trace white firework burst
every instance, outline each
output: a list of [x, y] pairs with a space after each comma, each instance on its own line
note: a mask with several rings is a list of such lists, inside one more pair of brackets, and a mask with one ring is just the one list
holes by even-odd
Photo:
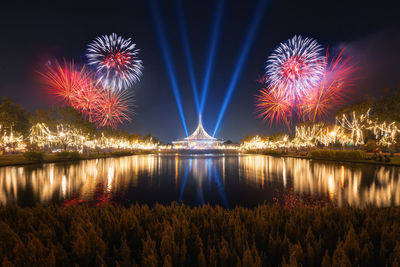
[[88, 64], [96, 69], [96, 73], [99, 84], [100, 83], [105, 87], [110, 88], [113, 90], [117, 89], [119, 90], [128, 88], [138, 81], [142, 73], [143, 65], [142, 60], [138, 59], [138, 55], [139, 49], [136, 49], [136, 44], [131, 41], [131, 38], [125, 39], [114, 33], [110, 35], [104, 35], [97, 38], [87, 46], [87, 52]]
[[271, 88], [284, 87], [288, 96], [294, 97], [298, 97], [307, 90], [311, 89], [318, 85], [322, 78], [325, 70], [326, 62], [323, 52], [323, 48], [316, 40], [309, 38], [303, 38], [300, 36], [295, 36], [280, 44], [268, 58], [266, 66], [266, 72], [267, 82]]

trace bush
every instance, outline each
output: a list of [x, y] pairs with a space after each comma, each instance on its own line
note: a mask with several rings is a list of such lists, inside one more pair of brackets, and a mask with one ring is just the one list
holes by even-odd
[[282, 150], [264, 150], [264, 152], [262, 152], [266, 155], [271, 155], [275, 156], [286, 155], [287, 153], [286, 151]]
[[23, 153], [23, 157], [28, 160], [31, 161], [37, 161], [42, 162], [44, 158], [44, 154], [43, 152], [39, 152], [29, 151], [31, 152], [27, 152]]
[[130, 151], [114, 151], [116, 152], [112, 152], [111, 155], [116, 156], [127, 156], [132, 155], [134, 154]]
[[74, 160], [78, 160], [80, 157], [79, 153], [76, 151], [68, 152], [70, 151], [64, 151], [60, 152], [56, 152], [55, 155], [56, 159], [63, 159]]
[[311, 156], [312, 158], [331, 159], [339, 160], [344, 159], [348, 159], [359, 160], [368, 158], [368, 154], [364, 151], [356, 150], [313, 150], [315, 151], [311, 151]]
[[364, 148], [367, 152], [372, 152], [378, 147], [377, 142], [376, 140], [370, 139], [365, 143]]

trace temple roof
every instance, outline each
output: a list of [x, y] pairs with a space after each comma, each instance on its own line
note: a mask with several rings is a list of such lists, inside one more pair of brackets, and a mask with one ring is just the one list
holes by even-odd
[[189, 137], [185, 138], [185, 140], [217, 140], [217, 139], [209, 135], [204, 129], [202, 124], [201, 113], [199, 113], [199, 123], [196, 129]]

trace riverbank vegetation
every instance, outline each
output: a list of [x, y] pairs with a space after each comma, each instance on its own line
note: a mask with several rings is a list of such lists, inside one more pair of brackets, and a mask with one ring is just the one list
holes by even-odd
[[368, 158], [369, 157], [367, 153], [365, 151], [355, 150], [348, 151], [344, 150], [345, 151], [339, 150], [315, 150], [310, 152], [310, 154], [311, 158], [322, 159], [332, 159], [339, 160], [344, 159], [363, 160]]
[[323, 122], [306, 122], [298, 123], [294, 129], [294, 132], [286, 132], [262, 137], [258, 136], [248, 136], [242, 140], [241, 150], [274, 150], [278, 149], [301, 150], [329, 149], [342, 150], [363, 150], [369, 152], [373, 152], [378, 149], [382, 151], [393, 152], [400, 152], [400, 118], [398, 114], [400, 113], [400, 91], [396, 92], [378, 99], [368, 99], [346, 107], [337, 112], [335, 121], [332, 124], [328, 118]]
[[15, 206], [0, 207], [0, 256], [3, 266], [71, 266], [75, 264], [82, 266], [94, 265], [123, 266], [141, 265], [146, 266], [333, 266], [399, 266], [400, 260], [400, 208], [379, 208], [369, 207], [365, 209], [325, 207], [312, 209], [300, 206], [288, 209], [278, 205], [266, 205], [251, 209], [238, 207], [231, 210], [208, 206], [193, 208], [173, 204], [169, 206], [156, 205], [152, 208], [136, 205], [129, 208], [109, 206], [98, 207], [72, 206], [62, 208], [58, 206], [23, 208]]
[[65, 152], [48, 153], [40, 152], [25, 152], [21, 154], [12, 154], [0, 155], [0, 167], [5, 166], [20, 165], [35, 164], [50, 163], [70, 161], [82, 160], [104, 158], [113, 157], [117, 157], [135, 155], [149, 154], [155, 152], [151, 150], [133, 150], [131, 151], [119, 151], [111, 152], [91, 153]]
[[158, 140], [149, 134], [144, 136], [137, 134], [133, 134], [106, 128], [97, 129], [94, 124], [88, 121], [77, 111], [71, 107], [65, 106], [46, 109], [38, 109], [32, 114], [19, 105], [14, 103], [9, 98], [3, 98], [0, 102], [0, 154], [20, 153], [26, 151], [56, 152], [67, 151], [79, 151], [80, 153], [97, 152], [109, 152], [125, 150], [133, 150], [156, 149], [158, 144]]

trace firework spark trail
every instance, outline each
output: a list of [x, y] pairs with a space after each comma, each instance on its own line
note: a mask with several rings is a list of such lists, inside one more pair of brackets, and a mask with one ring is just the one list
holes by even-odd
[[98, 78], [98, 82], [104, 86], [113, 90], [118, 89], [125, 89], [131, 86], [138, 81], [142, 73], [143, 66], [141, 61], [137, 57], [139, 49], [136, 49], [136, 45], [131, 40], [131, 38], [125, 39], [114, 33], [110, 35], [104, 35], [97, 38], [87, 46], [87, 52], [88, 64], [95, 67]]
[[[279, 51], [281, 58], [275, 56], [273, 60], [269, 57], [266, 75], [267, 88], [260, 90], [260, 94], [256, 96], [256, 101], [255, 105], [258, 116], [264, 120], [268, 120], [270, 124], [284, 122], [289, 129], [288, 117], [296, 116], [298, 119], [315, 121], [326, 116], [344, 104], [348, 97], [351, 87], [355, 85], [356, 78], [355, 73], [357, 70], [357, 63], [353, 62], [351, 57], [345, 57], [343, 48], [336, 56], [330, 56], [327, 48], [325, 56], [321, 57], [315, 62], [304, 67], [298, 66], [302, 61], [298, 60], [299, 63], [295, 63], [291, 60], [285, 63], [286, 58], [293, 58], [293, 53], [291, 49], [300, 55], [299, 51], [312, 49], [314, 55], [311, 59], [315, 58], [320, 54], [316, 52], [320, 47], [316, 42], [311, 39], [302, 39], [296, 36], [288, 41], [286, 45], [283, 44], [274, 52]], [[316, 76], [321, 78], [313, 78], [309, 81], [310, 77]], [[284, 49], [289, 49], [287, 53], [283, 53]], [[307, 80], [304, 87], [303, 78]], [[271, 75], [273, 71], [276, 76]], [[287, 67], [290, 70], [283, 70]], [[315, 86], [310, 86], [315, 82]], [[293, 72], [289, 68], [293, 68]], [[316, 68], [311, 72], [314, 67]]]
[[118, 125], [123, 123], [126, 121], [131, 121], [130, 115], [132, 112], [130, 108], [132, 105], [132, 94], [128, 91], [124, 90], [118, 91], [104, 90], [101, 95], [100, 103], [94, 111], [93, 114], [93, 120], [98, 127], [110, 127], [116, 129]]
[[295, 98], [299, 98], [307, 90], [316, 86], [322, 78], [325, 66], [325, 58], [322, 52], [323, 48], [318, 42], [310, 38], [303, 38], [300, 36], [294, 36], [294, 37], [279, 45], [267, 59], [266, 72], [267, 82], [271, 88], [283, 87], [288, 96]]
[[92, 119], [93, 113], [100, 104], [101, 104], [102, 96], [104, 89], [101, 87], [96, 86], [94, 82], [92, 82], [92, 85], [88, 87], [84, 88], [81, 89], [76, 92], [73, 99], [72, 98], [71, 104], [74, 108], [82, 113], [91, 122], [94, 120]]
[[73, 62], [68, 63], [64, 60], [64, 66], [62, 66], [56, 61], [54, 66], [49, 65], [51, 64], [46, 65], [46, 72], [38, 72], [49, 93], [56, 96], [56, 98], [60, 98], [62, 102], [69, 104], [73, 102], [77, 91], [84, 89], [90, 86], [91, 80], [90, 74], [86, 71], [85, 66], [79, 69], [75, 66]]
[[91, 122], [94, 122], [98, 128], [103, 127], [110, 127], [115, 129], [118, 125], [131, 120], [129, 116], [131, 114], [132, 94], [126, 90], [113, 90], [105, 89], [100, 83], [100, 85], [93, 79], [94, 75], [83, 67], [81, 68], [76, 67], [73, 62], [68, 63], [65, 61], [62, 67], [57, 61], [54, 66], [47, 65], [47, 72], [39, 72], [48, 92], [60, 99], [66, 104], [71, 105], [74, 109], [78, 111]]
[[260, 90], [259, 94], [255, 96], [256, 100], [256, 112], [258, 113], [257, 117], [261, 118], [265, 121], [269, 121], [269, 125], [270, 124], [284, 122], [284, 123], [289, 130], [290, 120], [287, 118], [291, 116], [292, 110], [292, 102], [287, 98], [285, 93], [282, 88], [276, 88], [272, 90], [265, 88]]
[[357, 69], [357, 64], [352, 62], [352, 57], [343, 57], [344, 49], [342, 49], [339, 54], [335, 57], [330, 58], [328, 51], [326, 54], [326, 61], [324, 74], [320, 83], [314, 88], [305, 92], [301, 105], [301, 108], [304, 112], [305, 118], [314, 121], [320, 119], [339, 107], [345, 102], [350, 88], [355, 85], [357, 79], [354, 75]]

